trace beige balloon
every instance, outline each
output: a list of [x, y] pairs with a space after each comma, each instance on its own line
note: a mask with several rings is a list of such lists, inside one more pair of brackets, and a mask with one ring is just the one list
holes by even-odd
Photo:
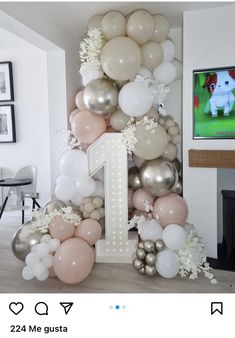
[[134, 163], [137, 168], [141, 168], [140, 167], [144, 162], [146, 160], [139, 157], [134, 154], [132, 154], [132, 158]]
[[88, 29], [91, 30], [97, 28], [97, 29], [101, 29], [101, 24], [103, 17], [103, 15], [101, 14], [97, 14], [93, 16], [92, 16], [89, 21], [88, 24]]
[[142, 120], [145, 115], [146, 116], [150, 119], [155, 119], [153, 120], [158, 121], [159, 119], [159, 115], [157, 111], [156, 111], [154, 107], [151, 107], [149, 111], [143, 116], [137, 117], [135, 118], [138, 120]]
[[127, 35], [131, 38], [135, 40], [140, 46], [148, 41], [149, 41], [153, 33], [154, 29], [154, 22], [152, 17], [148, 11], [144, 10], [138, 10], [133, 13], [132, 13], [127, 22]]
[[115, 80], [124, 81], [129, 79], [135, 75], [138, 71], [141, 65], [142, 60], [141, 51], [139, 47], [135, 41], [127, 37], [115, 37], [108, 41], [103, 48], [101, 54], [101, 62], [103, 70], [110, 78]]
[[124, 15], [117, 11], [111, 11], [107, 13], [106, 13], [103, 18], [101, 24], [101, 29], [103, 34], [106, 39], [110, 39], [114, 37], [126, 35], [126, 20], [124, 16]]
[[130, 118], [130, 117], [125, 114], [119, 109], [113, 112], [110, 118], [110, 124], [112, 127], [114, 129], [118, 131], [119, 131], [125, 128], [126, 125]]
[[178, 150], [175, 144], [174, 144], [170, 142], [171, 143], [168, 143], [162, 155], [164, 157], [170, 160], [171, 161], [173, 161], [177, 156]]
[[168, 20], [164, 15], [160, 14], [156, 14], [152, 16], [154, 23], [154, 29], [153, 33], [151, 37], [151, 40], [156, 42], [159, 43], [160, 43], [166, 39], [168, 35], [169, 31], [169, 24]]
[[[146, 129], [144, 125], [141, 124], [136, 127], [135, 136], [137, 139], [133, 153], [139, 157], [148, 160], [155, 159], [162, 155], [163, 152], [167, 144], [167, 135], [164, 129], [159, 125], [155, 128], [155, 132], [150, 132]], [[151, 130], [154, 131], [154, 129]]]
[[152, 69], [156, 67], [162, 62], [164, 54], [161, 45], [155, 42], [151, 41], [150, 41], [145, 44], [141, 46], [142, 58], [142, 65], [147, 68], [150, 69]]

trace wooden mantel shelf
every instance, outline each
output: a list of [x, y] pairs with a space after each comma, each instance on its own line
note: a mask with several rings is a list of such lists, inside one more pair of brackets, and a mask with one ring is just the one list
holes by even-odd
[[235, 168], [235, 151], [231, 150], [200, 150], [190, 149], [189, 152], [189, 167], [213, 168]]

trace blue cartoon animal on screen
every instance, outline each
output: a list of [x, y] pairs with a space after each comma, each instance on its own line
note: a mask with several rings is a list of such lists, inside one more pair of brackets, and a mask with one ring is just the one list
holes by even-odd
[[204, 89], [206, 86], [211, 96], [207, 103], [205, 108], [205, 112], [207, 113], [211, 112], [213, 118], [218, 116], [218, 110], [223, 110], [223, 116], [229, 116], [231, 111], [232, 111], [235, 99], [233, 92], [235, 88], [235, 70], [231, 70], [229, 71], [219, 71], [212, 75], [208, 74], [203, 87]]

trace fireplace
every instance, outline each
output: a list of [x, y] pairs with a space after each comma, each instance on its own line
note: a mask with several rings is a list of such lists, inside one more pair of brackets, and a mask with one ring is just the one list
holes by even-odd
[[222, 190], [221, 192], [223, 196], [223, 243], [225, 251], [226, 257], [228, 259], [230, 259], [232, 252], [233, 248], [235, 248], [235, 191], [231, 190]]

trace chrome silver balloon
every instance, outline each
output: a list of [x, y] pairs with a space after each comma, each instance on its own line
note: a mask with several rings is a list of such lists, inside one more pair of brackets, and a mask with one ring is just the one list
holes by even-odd
[[140, 180], [142, 187], [147, 189], [152, 195], [157, 196], [163, 196], [171, 192], [171, 190], [174, 185], [178, 180], [178, 173], [175, 167], [168, 161], [161, 157], [153, 160], [145, 161], [140, 168]]
[[141, 260], [144, 260], [146, 255], [146, 253], [144, 249], [142, 249], [138, 248], [136, 252], [136, 257]]
[[157, 271], [155, 266], [153, 266], [145, 265], [145, 274], [150, 277], [152, 277], [156, 275]]
[[138, 246], [138, 248], [143, 249], [144, 249], [144, 241], [139, 241]]
[[139, 271], [138, 269], [138, 273], [141, 275], [145, 275], [145, 267], [142, 267]]
[[156, 254], [152, 253], [147, 253], [146, 258], [145, 256], [145, 261], [147, 265], [151, 266], [155, 266], [156, 260]]
[[171, 160], [172, 165], [174, 165], [178, 172], [178, 174], [181, 170], [181, 166], [180, 162], [178, 158], [175, 158], [172, 162]]
[[46, 214], [51, 212], [55, 210], [55, 209], [59, 210], [64, 207], [66, 207], [66, 204], [64, 202], [57, 200], [53, 200], [49, 202], [48, 202], [43, 209], [43, 212]]
[[154, 252], [155, 250], [155, 245], [153, 241], [151, 240], [145, 240], [144, 243], [144, 250], [149, 253], [150, 252]]
[[88, 84], [85, 88], [83, 97], [84, 103], [88, 110], [98, 115], [106, 115], [112, 113], [116, 108], [118, 104], [118, 91], [115, 85], [110, 81], [106, 79], [95, 79]]
[[133, 190], [136, 190], [142, 187], [141, 183], [140, 182], [139, 172], [137, 168], [138, 167], [131, 167], [128, 171], [128, 183], [129, 187]]
[[156, 241], [155, 244], [156, 251], [159, 252], [163, 251], [165, 248], [166, 247], [164, 242], [162, 242], [164, 241], [160, 239]]
[[180, 195], [182, 194], [183, 187], [182, 186], [182, 181], [180, 177], [179, 176], [178, 182], [173, 186], [172, 191], [172, 192], [177, 194]]
[[143, 265], [145, 265], [143, 261], [137, 258], [136, 257], [133, 261], [133, 267], [137, 270], [139, 270], [145, 266]]

